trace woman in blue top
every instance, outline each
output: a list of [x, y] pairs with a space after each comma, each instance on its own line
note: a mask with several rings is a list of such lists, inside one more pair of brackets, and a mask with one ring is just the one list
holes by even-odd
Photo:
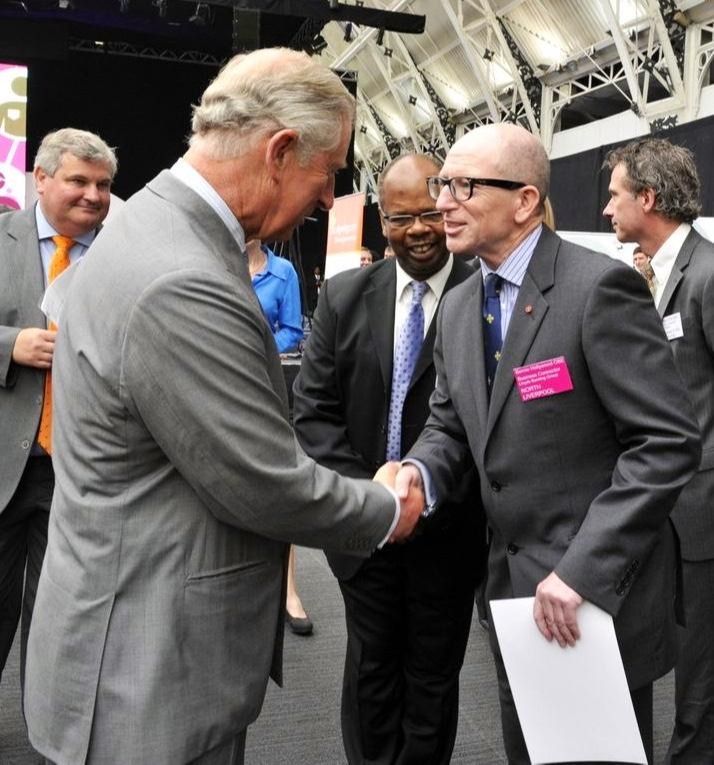
[[[301, 306], [299, 286], [297, 273], [290, 262], [277, 256], [258, 240], [251, 240], [246, 245], [248, 264], [253, 286], [264, 313], [273, 333], [279, 353], [284, 353], [297, 349], [299, 343], [303, 338]], [[313, 632], [313, 625], [306, 613], [296, 589], [295, 572], [295, 550], [291, 544], [289, 557], [286, 599], [286, 620], [290, 628], [295, 634], [308, 635]]]
[[252, 240], [246, 244], [249, 269], [255, 291], [267, 320], [273, 332], [279, 354], [296, 350], [303, 337], [300, 293], [297, 273], [290, 262], [277, 256], [267, 246], [261, 246], [260, 240]]

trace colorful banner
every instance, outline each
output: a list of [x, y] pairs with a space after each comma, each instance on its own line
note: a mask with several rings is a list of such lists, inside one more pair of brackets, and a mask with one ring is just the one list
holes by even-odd
[[325, 279], [346, 269], [359, 267], [359, 262], [362, 239], [363, 211], [365, 200], [365, 193], [357, 193], [337, 198], [329, 213], [325, 273]]
[[0, 205], [4, 205], [17, 209], [25, 208], [26, 121], [27, 113], [27, 84], [28, 72], [27, 67], [13, 64], [0, 63]]

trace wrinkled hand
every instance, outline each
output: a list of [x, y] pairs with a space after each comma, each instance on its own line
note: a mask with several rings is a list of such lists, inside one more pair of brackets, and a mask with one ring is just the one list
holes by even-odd
[[577, 622], [576, 611], [583, 601], [582, 597], [553, 572], [538, 584], [536, 591], [534, 607], [534, 618], [539, 630], [549, 642], [554, 638], [561, 647], [573, 646], [580, 637], [580, 632]]
[[[397, 462], [389, 462], [379, 468], [373, 479], [395, 490], [400, 502], [400, 517], [389, 541], [394, 542], [403, 541], [411, 536], [425, 506], [425, 502], [420, 473], [413, 465], [407, 465], [403, 467]], [[411, 473], [412, 469], [416, 474], [416, 479]]]
[[56, 330], [52, 330], [32, 327], [23, 329], [17, 335], [12, 352], [12, 360], [18, 364], [43, 369], [51, 368], [56, 334]]

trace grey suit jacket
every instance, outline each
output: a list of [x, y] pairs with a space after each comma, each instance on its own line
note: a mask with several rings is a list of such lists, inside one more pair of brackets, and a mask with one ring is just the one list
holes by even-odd
[[714, 245], [693, 229], [682, 246], [658, 305], [658, 313], [664, 318], [679, 313], [684, 336], [671, 339], [670, 343], [676, 364], [692, 403], [702, 435], [702, 460], [696, 475], [683, 490], [672, 513], [672, 517], [680, 538], [683, 557], [689, 560], [714, 559]]
[[[438, 382], [426, 428], [410, 455], [425, 462], [440, 494], [454, 481], [467, 457], [472, 454], [480, 474], [483, 500], [492, 534], [486, 598], [533, 596], [537, 584], [553, 570], [584, 598], [612, 613], [630, 686], [636, 688], [667, 671], [673, 665], [676, 649], [674, 608], [676, 546], [668, 517], [679, 492], [695, 472], [701, 454], [698, 432], [689, 403], [681, 398], [681, 384], [644, 280], [623, 264], [568, 243], [544, 228], [519, 292], [489, 401], [486, 392], [481, 321], [482, 279], [472, 279], [451, 291], [441, 306], [435, 354]], [[523, 402], [514, 383], [513, 368], [563, 356], [575, 387], [569, 392]]]
[[41, 413], [45, 374], [42, 370], [15, 364], [12, 360], [12, 350], [19, 331], [25, 327], [46, 327], [46, 320], [39, 307], [44, 290], [44, 283], [34, 207], [27, 210], [3, 214], [0, 218], [0, 502], [0, 513], [4, 510], [17, 488], [35, 439]]
[[61, 765], [84, 763], [186, 763], [235, 735], [259, 715], [270, 669], [279, 676], [286, 541], [367, 555], [387, 533], [394, 516], [394, 498], [372, 481], [349, 481], [309, 460], [298, 446], [288, 422], [286, 389], [274, 340], [253, 291], [243, 253], [212, 208], [166, 171], [126, 203], [94, 244], [71, 283], [56, 349], [54, 459], [57, 485], [51, 515], [48, 545], [29, 642], [25, 706], [31, 742], [42, 754]]

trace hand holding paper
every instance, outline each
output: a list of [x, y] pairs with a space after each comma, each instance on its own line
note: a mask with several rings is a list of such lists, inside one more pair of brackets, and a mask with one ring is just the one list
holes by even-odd
[[534, 605], [534, 618], [539, 630], [549, 642], [554, 638], [562, 648], [567, 645], [574, 646], [580, 635], [576, 612], [578, 607], [583, 603], [583, 598], [553, 572], [537, 585]]
[[400, 502], [400, 517], [396, 527], [390, 539], [391, 542], [402, 541], [408, 538], [412, 533], [425, 507], [425, 502], [420, 477], [418, 482], [400, 483], [397, 476], [402, 474], [400, 470], [401, 465], [397, 462], [389, 462], [380, 467], [373, 479], [396, 491]]

